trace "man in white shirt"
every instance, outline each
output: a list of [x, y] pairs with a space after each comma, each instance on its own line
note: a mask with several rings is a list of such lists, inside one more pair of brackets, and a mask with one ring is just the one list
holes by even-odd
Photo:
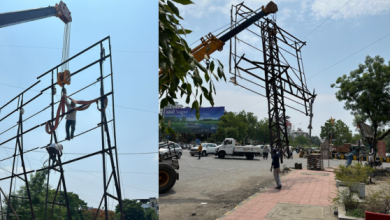
[[[76, 105], [73, 101], [69, 104], [68, 98], [67, 100], [66, 98], [66, 103], [68, 114], [66, 114], [66, 140], [68, 140], [73, 139], [74, 135], [76, 120], [76, 111], [72, 109], [74, 109]], [[70, 136], [69, 135], [69, 129], [71, 129]], [[69, 112], [70, 111], [72, 112]]]

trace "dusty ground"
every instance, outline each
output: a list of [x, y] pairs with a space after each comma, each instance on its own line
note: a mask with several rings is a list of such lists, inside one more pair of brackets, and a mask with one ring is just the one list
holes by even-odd
[[[221, 216], [258, 191], [262, 188], [275, 185], [272, 173], [269, 171], [271, 160], [265, 160], [257, 157], [251, 161], [245, 159], [245, 157], [233, 157], [222, 159], [215, 158], [210, 155], [199, 160], [195, 157], [189, 156], [188, 151], [184, 151], [184, 154], [179, 162], [181, 167], [179, 171], [180, 175], [180, 179], [170, 192], [164, 194], [160, 194], [160, 219], [165, 220], [165, 219], [176, 220], [189, 219], [200, 220], [215, 219]], [[293, 161], [290, 160], [291, 165]]]
[[[219, 159], [211, 155], [204, 157], [200, 160], [195, 157], [191, 157], [188, 150], [184, 150], [182, 158], [179, 160], [180, 168], [180, 179], [168, 193], [159, 195], [160, 203], [160, 220], [181, 220], [185, 219], [198, 220], [214, 220], [231, 210], [240, 203], [266, 186], [274, 187], [275, 184], [272, 173], [269, 171], [271, 163], [271, 159], [263, 160], [260, 156], [251, 161], [244, 158], [246, 157], [232, 157], [228, 156], [224, 159]], [[293, 160], [284, 160], [284, 165], [288, 167], [293, 167], [295, 163], [301, 163], [305, 168], [308, 160], [304, 158], [298, 158], [295, 153]], [[330, 160], [330, 167], [335, 167], [341, 164], [345, 164], [347, 160]], [[328, 161], [324, 159], [324, 166], [328, 167]], [[390, 166], [390, 163], [386, 163], [385, 166]]]

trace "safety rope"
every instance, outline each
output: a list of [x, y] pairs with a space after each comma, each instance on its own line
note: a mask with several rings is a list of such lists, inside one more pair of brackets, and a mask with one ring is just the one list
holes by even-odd
[[[50, 120], [46, 122], [45, 129], [48, 134], [50, 134], [54, 132], [65, 115], [71, 112], [72, 111], [82, 111], [87, 109], [92, 103], [96, 102], [97, 106], [98, 111], [103, 111], [107, 108], [108, 100], [106, 96], [103, 97], [104, 101], [104, 109], [99, 109], [99, 105], [98, 102], [101, 98], [101, 97], [88, 101], [79, 101], [72, 99], [68, 96], [65, 94], [63, 94], [59, 105], [57, 111], [56, 117], [54, 123]], [[67, 112], [65, 112], [65, 107], [67, 98], [69, 99], [76, 104], [80, 104], [84, 106], [82, 106], [73, 108], [73, 109]]]

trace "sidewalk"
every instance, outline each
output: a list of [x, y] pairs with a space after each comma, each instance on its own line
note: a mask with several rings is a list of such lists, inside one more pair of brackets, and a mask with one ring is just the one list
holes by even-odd
[[[296, 211], [297, 209], [290, 208], [292, 210], [286, 210], [293, 205], [291, 204], [306, 205], [312, 205], [317, 206], [311, 208], [312, 215], [314, 215], [319, 206], [331, 206], [331, 198], [335, 197], [336, 186], [333, 169], [327, 169], [324, 171], [315, 171], [304, 169], [302, 170], [295, 170], [281, 178], [282, 186], [282, 190], [273, 189], [274, 185], [268, 189], [264, 189], [249, 198], [234, 209], [230, 211], [220, 218], [224, 220], [268, 219], [266, 217], [274, 208], [278, 209], [282, 208], [276, 215], [281, 214], [283, 210], [295, 212], [298, 213], [285, 214], [287, 219], [297, 219], [300, 211]], [[287, 208], [283, 208], [283, 203], [288, 203]], [[323, 208], [319, 207], [323, 213], [324, 212]], [[309, 209], [305, 208], [304, 212]], [[297, 214], [296, 218], [293, 215]]]

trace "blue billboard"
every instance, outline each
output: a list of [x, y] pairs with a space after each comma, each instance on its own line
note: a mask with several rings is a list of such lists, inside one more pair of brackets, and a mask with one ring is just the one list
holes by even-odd
[[224, 107], [206, 107], [204, 108], [200, 108], [200, 117], [197, 121], [196, 114], [196, 110], [191, 110], [191, 108], [166, 109], [164, 111], [164, 121], [166, 125], [170, 126], [174, 129], [176, 133], [195, 133], [193, 134], [202, 133], [216, 133], [218, 124], [220, 117], [224, 115], [225, 109]]

